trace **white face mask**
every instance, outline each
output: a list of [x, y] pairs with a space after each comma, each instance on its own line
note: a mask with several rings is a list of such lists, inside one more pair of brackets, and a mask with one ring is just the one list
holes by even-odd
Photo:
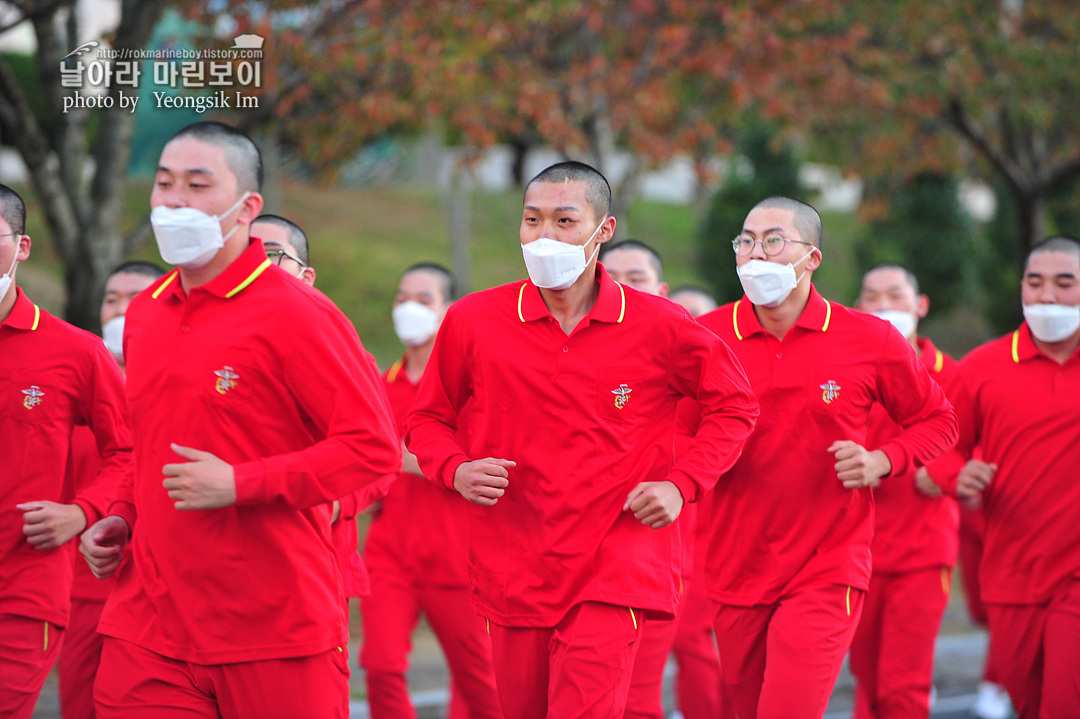
[[1023, 314], [1033, 335], [1039, 340], [1045, 342], [1057, 342], [1072, 336], [1080, 327], [1080, 306], [1048, 304], [1023, 305]]
[[437, 332], [439, 321], [438, 315], [431, 309], [415, 301], [407, 301], [393, 309], [392, 316], [395, 332], [401, 342], [407, 347], [416, 347], [422, 345], [430, 339]]
[[16, 256], [7, 272], [2, 276], [0, 276], [0, 299], [3, 299], [7, 294], [13, 282], [17, 260], [18, 251], [16, 251]]
[[796, 263], [783, 265], [778, 263], [761, 260], [751, 260], [737, 269], [741, 284], [748, 298], [755, 306], [774, 307], [782, 303], [798, 285], [805, 273], [796, 278], [794, 268], [813, 255], [812, 250]]
[[153, 208], [150, 219], [161, 257], [166, 263], [191, 270], [200, 268], [209, 263], [240, 225], [234, 225], [227, 235], [222, 235], [220, 221], [238, 208], [251, 193], [247, 192], [228, 210], [219, 216], [212, 216], [192, 207], [171, 208], [166, 206]]
[[917, 319], [912, 313], [896, 310], [886, 310], [872, 313], [876, 316], [889, 322], [896, 328], [905, 339], [909, 338], [915, 333], [917, 325]]
[[112, 353], [117, 362], [123, 364], [124, 360], [123, 355], [123, 336], [125, 324], [125, 317], [122, 315], [109, 320], [102, 328], [103, 339], [107, 349]]
[[530, 279], [538, 287], [557, 290], [567, 289], [577, 281], [599, 250], [599, 242], [587, 261], [584, 248], [595, 236], [608, 218], [604, 218], [584, 245], [579, 246], [561, 242], [551, 238], [543, 237], [522, 246], [524, 259]]

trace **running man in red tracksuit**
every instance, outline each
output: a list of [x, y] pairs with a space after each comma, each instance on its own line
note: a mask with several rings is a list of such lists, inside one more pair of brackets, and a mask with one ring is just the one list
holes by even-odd
[[[874, 486], [875, 523], [871, 547], [872, 573], [862, 615], [850, 648], [850, 667], [856, 679], [854, 719], [923, 718], [929, 717], [935, 641], [949, 598], [952, 568], [957, 556], [959, 509], [954, 497], [945, 496], [934, 478], [941, 482], [954, 475], [963, 463], [958, 454], [951, 452], [911, 475], [889, 477]], [[917, 277], [903, 266], [885, 262], [865, 274], [856, 308], [890, 321], [916, 352], [932, 378], [948, 393], [955, 374], [955, 361], [936, 348], [929, 339], [917, 335], [918, 321], [929, 312], [929, 298], [919, 292]], [[879, 404], [872, 407], [867, 442], [877, 447], [903, 432]]]
[[[672, 302], [616, 284], [595, 259], [599, 245], [611, 239], [615, 228], [608, 182], [590, 166], [570, 162], [549, 167], [527, 185], [519, 236], [530, 279], [476, 293], [454, 303], [444, 320], [414, 408], [406, 423], [406, 442], [426, 476], [460, 492], [468, 501], [473, 606], [490, 624], [497, 685], [503, 712], [507, 718], [622, 717], [635, 653], [646, 616], [671, 619], [677, 602], [680, 550], [677, 533], [653, 531], [673, 522], [686, 501], [695, 501], [736, 458], [754, 424], [757, 404], [728, 348]], [[704, 407], [701, 427], [685, 454], [673, 461], [676, 403], [681, 396], [692, 396]], [[464, 444], [458, 444], [459, 415], [469, 405]]]
[[[460, 518], [467, 505], [461, 496], [424, 478], [414, 456], [405, 449], [402, 470], [369, 525], [363, 554], [372, 576], [372, 592], [361, 604], [364, 627], [360, 664], [365, 670], [372, 719], [392, 719], [417, 716], [410, 700], [406, 676], [412, 634], [423, 611], [443, 650], [451, 673], [450, 719], [501, 718], [492, 664], [491, 643], [482, 618], [471, 608], [467, 560], [467, 526]], [[405, 348], [404, 354], [384, 375], [385, 388], [395, 419], [402, 428], [416, 397], [416, 390], [430, 359], [438, 328], [456, 293], [454, 276], [442, 266], [422, 262], [407, 269], [398, 284], [392, 316], [395, 331]]]
[[1020, 719], [1064, 719], [1080, 713], [1080, 541], [1080, 401], [1080, 240], [1060, 235], [1037, 243], [1028, 254], [1020, 288], [1025, 320], [1017, 330], [974, 350], [960, 362], [956, 404], [961, 430], [957, 450], [968, 457], [977, 446], [982, 458], [970, 460], [959, 474], [956, 488], [962, 498], [981, 499], [985, 518], [984, 549], [979, 579], [991, 629], [990, 663], [997, 668]]
[[[73, 563], [73, 580], [70, 618], [57, 666], [58, 670], [61, 712], [64, 719], [93, 719], [95, 715], [93, 700], [93, 688], [100, 660], [103, 637], [96, 631], [104, 605], [115, 583], [115, 579], [98, 580], [73, 542], [70, 547]], [[133, 261], [121, 264], [107, 277], [100, 315], [105, 344], [123, 372], [122, 335], [126, 310], [132, 299], [166, 272], [150, 262]], [[68, 465], [69, 481], [75, 492], [96, 476], [102, 462], [92, 432], [80, 426], [73, 432], [71, 442], [71, 459]], [[104, 517], [112, 496], [102, 497], [101, 505], [94, 508]]]
[[[43, 684], [58, 657], [68, 624], [72, 579], [70, 550], [62, 546], [100, 516], [99, 511], [130, 466], [132, 442], [128, 427], [122, 375], [100, 338], [57, 319], [34, 304], [14, 282], [19, 263], [29, 259], [32, 240], [25, 233], [26, 211], [22, 197], [6, 186], [0, 185], [0, 426], [0, 716], [21, 719], [30, 717]], [[74, 429], [88, 426], [101, 462], [94, 475], [71, 496], [64, 476]]]
[[[739, 358], [761, 404], [761, 421], [738, 462], [718, 483], [707, 501], [710, 529], [705, 576], [710, 597], [717, 603], [715, 626], [723, 676], [741, 719], [795, 719], [822, 715], [855, 630], [869, 583], [873, 512], [870, 485], [882, 478], [905, 476], [953, 446], [956, 436], [956, 417], [946, 398], [906, 341], [889, 323], [823, 299], [810, 282], [821, 261], [821, 221], [813, 207], [789, 198], [763, 199], [748, 215], [733, 245], [745, 297], [698, 319], [725, 341]], [[867, 445], [866, 436], [871, 407], [879, 402], [905, 432], [876, 447]]]
[[180, 130], [163, 148], [151, 197], [151, 220], [162, 258], [178, 267], [134, 299], [127, 313], [124, 344], [136, 471], [120, 489], [108, 516], [83, 533], [81, 549], [99, 577], [116, 571], [122, 549], [131, 539], [133, 551], [104, 610], [99, 630], [106, 635], [95, 693], [98, 717], [346, 717], [348, 712], [345, 597], [330, 534], [331, 501], [383, 479], [400, 465], [400, 451], [373, 359], [365, 352], [351, 324], [327, 298], [274, 265], [248, 227], [261, 210], [261, 159], [249, 137], [220, 123], [198, 123]]

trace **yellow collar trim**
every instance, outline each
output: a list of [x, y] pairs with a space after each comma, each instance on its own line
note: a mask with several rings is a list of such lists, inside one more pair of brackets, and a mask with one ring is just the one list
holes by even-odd
[[157, 299], [164, 289], [170, 285], [175, 280], [178, 275], [178, 269], [174, 269], [168, 277], [151, 295], [153, 299]]
[[942, 350], [935, 350], [935, 354], [934, 373], [940, 373], [942, 370], [944, 362], [944, 356]]
[[622, 323], [625, 315], [626, 306], [625, 291], [620, 283], [615, 283], [619, 290], [621, 294], [621, 307], [620, 314], [618, 318], [617, 323]]
[[831, 303], [827, 300], [825, 301], [827, 310], [826, 317], [821, 331], [825, 332], [828, 328], [830, 323], [831, 317]]
[[403, 359], [399, 359], [392, 365], [387, 375], [387, 381], [391, 383], [395, 382], [397, 377], [403, 366]]
[[1019, 338], [1020, 335], [1019, 330], [1015, 330], [1012, 337], [1011, 350], [1011, 355], [1014, 362], [1015, 363], [1019, 364], [1020, 360], [1018, 352], [1018, 348]]
[[35, 303], [34, 308], [34, 319], [31, 328], [31, 332], [37, 329], [39, 324], [40, 316], [40, 308]]
[[736, 336], [738, 340], [742, 341], [743, 337], [739, 329], [737, 318], [737, 314], [739, 306], [741, 303], [741, 299], [736, 301], [733, 307], [732, 322], [733, 320], [733, 328]]
[[245, 280], [228, 292], [225, 296], [226, 299], [231, 298], [249, 285], [272, 264], [270, 259], [266, 258]]
[[517, 305], [517, 312], [520, 320], [523, 324], [525, 320], [522, 311], [522, 305], [523, 295], [524, 291], [528, 284], [529, 283], [523, 283], [519, 289], [519, 293]]

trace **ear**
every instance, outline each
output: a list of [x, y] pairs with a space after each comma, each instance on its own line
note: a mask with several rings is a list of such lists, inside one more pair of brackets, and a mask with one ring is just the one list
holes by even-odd
[[666, 282], [662, 282], [659, 287], [658, 292], [659, 296], [667, 298], [669, 294], [669, 284]]
[[924, 294], [920, 294], [917, 298], [916, 303], [916, 316], [921, 319], [926, 317], [928, 313], [930, 304], [928, 296]]
[[299, 278], [302, 281], [311, 286], [315, 286], [316, 272], [313, 267], [308, 266], [304, 268]]
[[25, 261], [29, 258], [32, 244], [30, 236], [23, 234], [18, 239], [18, 251], [16, 257], [17, 260], [21, 262]]
[[811, 256], [806, 261], [805, 267], [807, 271], [812, 272], [816, 270], [820, 265], [822, 261], [822, 254], [819, 248], [814, 247], [811, 251]]
[[597, 243], [604, 243], [609, 241], [613, 238], [616, 225], [616, 219], [612, 216], [609, 215], [604, 221], [597, 234]]
[[251, 192], [241, 205], [238, 211], [237, 220], [238, 224], [249, 224], [260, 216], [263, 206], [263, 199], [260, 193], [256, 192]]

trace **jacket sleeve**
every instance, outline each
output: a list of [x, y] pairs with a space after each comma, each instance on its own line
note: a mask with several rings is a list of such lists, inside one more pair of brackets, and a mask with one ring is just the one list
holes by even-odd
[[734, 465], [754, 427], [759, 413], [759, 405], [738, 360], [725, 343], [687, 315], [680, 328], [673, 357], [671, 377], [672, 388], [679, 394], [696, 401], [698, 415], [695, 429], [693, 406], [684, 406], [685, 400], [680, 401], [676, 431], [676, 461], [668, 477], [680, 490], [685, 501], [694, 502], [715, 485], [721, 475]]
[[285, 383], [304, 411], [323, 435], [323, 439], [301, 450], [234, 465], [238, 505], [252, 505], [283, 501], [292, 507], [303, 508], [333, 501], [381, 481], [399, 470], [401, 459], [397, 434], [374, 359], [364, 349], [350, 322], [335, 307], [327, 307], [296, 340], [283, 368]]
[[[947, 495], [957, 499], [956, 489], [958, 473], [966, 463], [967, 459], [958, 449], [954, 447], [926, 465], [927, 472], [930, 478]], [[959, 376], [956, 363], [950, 361], [943, 372], [938, 377], [938, 381], [957, 414], [958, 427], [961, 420], [958, 404], [959, 382]]]
[[893, 420], [903, 428], [903, 432], [875, 449], [881, 449], [888, 457], [892, 467], [889, 476], [902, 476], [914, 473], [918, 466], [924, 465], [940, 456], [953, 447], [957, 438], [957, 424], [955, 412], [941, 387], [933, 380], [908, 343], [898, 332], [889, 331], [886, 335], [876, 377], [877, 398]]
[[438, 333], [432, 354], [417, 392], [417, 396], [405, 423], [405, 444], [416, 457], [425, 476], [453, 491], [454, 474], [458, 466], [470, 460], [456, 439], [460, 421], [460, 413], [471, 393], [470, 365], [465, 359], [467, 335], [458, 319], [456, 307], [452, 306], [443, 321]]
[[96, 343], [87, 380], [80, 398], [81, 418], [93, 433], [95, 446], [101, 461], [96, 474], [88, 478], [79, 478], [73, 502], [83, 510], [89, 526], [106, 514], [118, 513], [111, 508], [118, 502], [129, 504], [130, 508], [117, 507], [131, 528], [134, 521], [134, 507], [130, 489], [133, 477], [132, 438], [129, 425], [123, 376], [111, 355], [101, 343]]

